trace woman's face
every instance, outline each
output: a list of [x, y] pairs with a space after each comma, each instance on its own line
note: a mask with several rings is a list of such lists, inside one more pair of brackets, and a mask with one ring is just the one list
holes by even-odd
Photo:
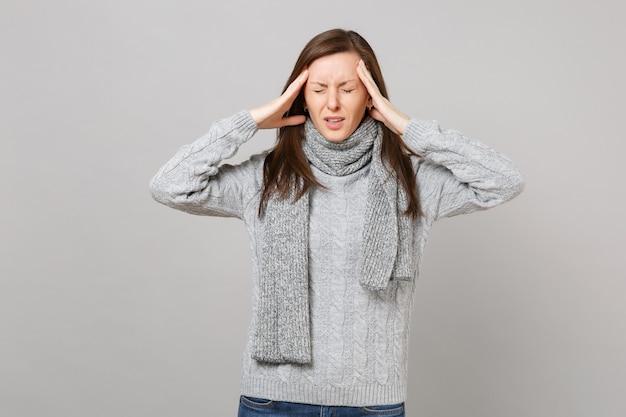
[[312, 121], [320, 133], [328, 140], [334, 142], [341, 142], [350, 136], [356, 129], [360, 123], [371, 100], [367, 91], [356, 72], [357, 64], [361, 58], [354, 52], [343, 52], [326, 56], [313, 61], [308, 68], [308, 79], [304, 89], [305, 107], [308, 111]]

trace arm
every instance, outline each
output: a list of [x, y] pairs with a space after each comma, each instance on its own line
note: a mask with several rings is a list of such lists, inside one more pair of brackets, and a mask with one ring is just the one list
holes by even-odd
[[254, 164], [251, 160], [236, 167], [227, 165], [217, 168], [221, 161], [234, 155], [241, 144], [250, 139], [259, 128], [248, 112], [243, 111], [229, 118], [220, 120], [214, 123], [206, 134], [191, 144], [183, 146], [157, 173], [150, 182], [151, 194], [155, 200], [170, 207], [190, 213], [202, 215], [233, 216], [241, 217], [246, 191], [245, 183], [250, 183], [254, 176]]
[[412, 119], [408, 124], [403, 136], [405, 143], [413, 150], [425, 159], [418, 165], [416, 175], [420, 189], [420, 200], [434, 202], [433, 207], [424, 207], [435, 218], [448, 217], [477, 210], [485, 209], [499, 205], [515, 197], [524, 189], [524, 176], [510, 159], [504, 155], [475, 140], [466, 137], [456, 130], [442, 130], [435, 121], [419, 121]]
[[429, 211], [434, 219], [491, 207], [495, 206], [511, 199], [520, 193], [524, 186], [524, 179], [522, 174], [507, 157], [477, 141], [465, 137], [459, 132], [451, 130], [442, 130], [436, 122], [427, 122], [411, 119], [397, 109], [383, 96], [363, 61], [357, 64], [357, 73], [371, 96], [373, 105], [369, 112], [372, 117], [383, 123], [391, 130], [400, 135], [409, 147], [424, 158], [416, 168], [418, 183], [420, 187], [420, 201], [424, 203], [433, 203], [423, 208]]
[[307, 79], [308, 73], [305, 69], [287, 88], [281, 96], [263, 105], [249, 111], [243, 111], [229, 118], [214, 123], [208, 133], [193, 143], [182, 147], [171, 160], [164, 165], [153, 178], [150, 184], [151, 193], [154, 199], [166, 205], [192, 214], [242, 217], [244, 209], [251, 195], [255, 194], [262, 186], [262, 157], [254, 157], [238, 166], [225, 165], [218, 167], [221, 161], [234, 155], [240, 145], [250, 139], [259, 128], [268, 129], [304, 123], [306, 117], [301, 115], [289, 116], [285, 115]]

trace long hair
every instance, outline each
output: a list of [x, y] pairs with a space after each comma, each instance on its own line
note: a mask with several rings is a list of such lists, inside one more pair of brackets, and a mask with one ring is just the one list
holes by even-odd
[[[266, 201], [271, 198], [283, 199], [288, 197], [293, 189], [295, 202], [313, 186], [322, 186], [315, 178], [302, 148], [302, 141], [304, 137], [304, 125], [283, 126], [278, 130], [276, 147], [267, 155], [264, 163], [263, 184], [258, 214], [261, 215]], [[311, 64], [317, 59], [330, 55], [343, 52], [354, 52], [359, 55], [371, 73], [382, 95], [388, 99], [388, 95], [380, 67], [374, 52], [365, 39], [355, 32], [341, 29], [333, 29], [317, 35], [309, 41], [300, 54], [282, 92]], [[382, 141], [381, 158], [394, 172], [408, 198], [408, 206], [404, 214], [417, 218], [421, 213], [414, 170], [409, 155], [416, 155], [404, 143], [400, 136], [383, 125], [382, 129], [383, 135]], [[305, 114], [304, 92], [301, 90], [285, 116]]]

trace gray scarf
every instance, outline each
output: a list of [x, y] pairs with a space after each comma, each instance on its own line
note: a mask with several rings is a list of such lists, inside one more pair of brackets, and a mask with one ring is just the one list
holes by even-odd
[[[294, 202], [294, 191], [285, 199], [269, 199], [265, 208], [263, 219], [265, 236], [261, 246], [259, 294], [252, 358], [262, 362], [308, 364], [311, 360], [310, 325], [308, 291], [308, 244], [309, 196], [306, 192], [301, 198]], [[415, 271], [410, 258], [412, 242], [410, 219], [402, 214], [408, 205], [406, 194], [395, 178], [385, 167], [381, 159], [382, 129], [374, 119], [367, 117], [349, 138], [341, 142], [330, 142], [323, 137], [308, 118], [305, 122], [303, 148], [305, 154], [312, 165], [329, 175], [344, 176], [357, 171], [369, 163], [370, 169], [367, 201], [363, 234], [363, 251], [360, 284], [369, 290], [385, 290], [390, 279], [411, 280]]]

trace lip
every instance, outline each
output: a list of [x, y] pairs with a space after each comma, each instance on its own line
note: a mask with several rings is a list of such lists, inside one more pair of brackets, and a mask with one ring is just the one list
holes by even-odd
[[325, 117], [324, 120], [326, 127], [332, 130], [336, 130], [340, 129], [343, 125], [345, 121], [345, 118], [339, 116], [335, 117], [329, 116], [330, 117]]

